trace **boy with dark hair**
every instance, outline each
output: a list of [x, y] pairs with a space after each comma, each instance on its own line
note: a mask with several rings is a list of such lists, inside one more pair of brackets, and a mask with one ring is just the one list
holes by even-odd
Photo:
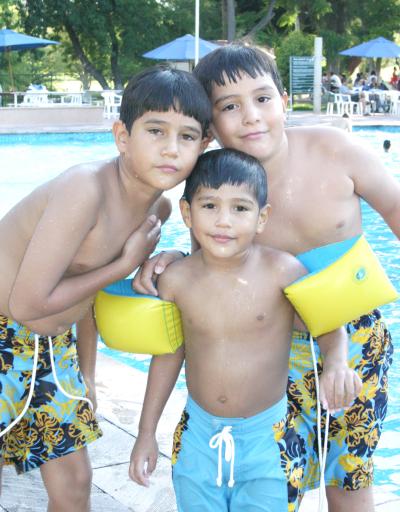
[[[271, 203], [272, 207], [269, 228], [257, 237], [257, 242], [285, 250], [296, 255], [320, 246], [348, 239], [362, 232], [360, 198], [364, 198], [385, 220], [395, 234], [400, 237], [400, 183], [389, 173], [384, 173], [380, 159], [368, 151], [343, 131], [322, 127], [302, 127], [284, 128], [287, 97], [282, 91], [281, 81], [276, 79], [276, 65], [265, 53], [255, 48], [233, 45], [213, 51], [201, 60], [194, 72], [207, 91], [212, 103], [213, 113], [212, 132], [223, 146], [239, 149], [258, 158], [269, 173]], [[387, 407], [387, 372], [392, 360], [392, 345], [390, 336], [378, 310], [347, 324], [350, 360], [363, 382], [363, 391], [350, 409], [331, 418], [328, 459], [325, 477], [330, 512], [341, 512], [362, 506], [365, 512], [374, 510], [372, 490], [373, 474], [372, 456], [380, 436]], [[296, 412], [300, 429], [308, 425], [311, 447], [316, 447], [315, 437], [316, 427], [315, 407], [310, 407], [310, 401], [315, 399], [309, 343], [305, 334], [301, 338], [294, 336], [292, 349], [288, 391], [289, 401]], [[305, 479], [305, 490], [319, 486], [317, 454], [310, 452], [310, 462]]]
[[[219, 48], [202, 58], [194, 71], [210, 97], [213, 111], [212, 132], [222, 146], [238, 149], [256, 157], [268, 171], [271, 203], [269, 229], [257, 236], [257, 242], [298, 255], [314, 248], [348, 239], [362, 232], [360, 198], [364, 198], [385, 220], [396, 236], [400, 237], [400, 183], [389, 173], [385, 173], [380, 159], [342, 130], [325, 127], [294, 127], [285, 129], [286, 96], [274, 62], [269, 56], [257, 48], [234, 44]], [[330, 418], [329, 450], [325, 477], [330, 512], [341, 512], [354, 509], [363, 505], [365, 512], [373, 512], [373, 469], [372, 456], [379, 439], [387, 408], [387, 373], [392, 361], [392, 339], [378, 309], [348, 324], [350, 362], [363, 381], [363, 391], [349, 410]], [[308, 432], [309, 450], [304, 490], [318, 487], [320, 479], [317, 455], [315, 390], [308, 334], [303, 326], [303, 334], [293, 338], [288, 390], [289, 403], [297, 416], [296, 422], [300, 431]], [[154, 269], [159, 275], [171, 259], [168, 255], [162, 255], [144, 266], [136, 281], [136, 289], [155, 294], [151, 281]]]
[[[192, 232], [200, 247], [194, 254], [169, 266], [157, 282], [162, 299], [174, 301], [181, 310], [185, 343], [174, 355], [153, 356], [139, 427], [139, 434], [131, 456], [130, 477], [141, 485], [147, 485], [157, 459], [156, 426], [185, 358], [189, 398], [175, 433], [172, 460], [174, 485], [179, 512], [238, 512], [254, 510], [280, 512], [297, 510], [297, 499], [305, 461], [304, 442], [297, 437], [287, 413], [286, 387], [294, 311], [283, 292], [284, 288], [305, 273], [304, 267], [290, 254], [254, 243], [255, 236], [264, 230], [268, 215], [266, 175], [262, 165], [254, 158], [239, 151], [224, 149], [208, 152], [201, 156], [187, 181], [180, 205], [185, 224]], [[324, 370], [321, 376], [322, 401], [332, 410], [348, 406], [361, 387], [358, 377], [347, 366], [347, 336], [342, 328], [318, 338], [324, 357]], [[225, 464], [221, 453], [225, 449]]]
[[[91, 471], [85, 445], [99, 437], [100, 431], [85, 397], [87, 387], [94, 387], [94, 369], [96, 350], [96, 336], [91, 308], [94, 294], [106, 285], [131, 273], [153, 250], [160, 236], [160, 224], [169, 218], [171, 203], [161, 194], [186, 179], [206, 144], [205, 134], [210, 118], [210, 105], [204, 90], [192, 74], [163, 67], [147, 70], [133, 78], [124, 92], [120, 119], [112, 126], [119, 156], [110, 160], [77, 165], [36, 189], [8, 212], [0, 222], [0, 236], [4, 242], [0, 250], [0, 387], [1, 391], [0, 438], [1, 456], [5, 464], [14, 464], [21, 473], [39, 466], [49, 498], [49, 510], [83, 512], [89, 511]], [[79, 353], [84, 382], [77, 363], [76, 344], [70, 326], [78, 321]]]

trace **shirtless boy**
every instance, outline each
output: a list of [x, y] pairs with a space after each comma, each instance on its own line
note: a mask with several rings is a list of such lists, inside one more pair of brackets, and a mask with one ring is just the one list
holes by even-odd
[[[205, 144], [205, 135], [210, 118], [209, 101], [197, 80], [189, 73], [162, 67], [149, 69], [133, 78], [124, 92], [119, 120], [114, 124], [113, 133], [120, 156], [111, 160], [88, 163], [71, 168], [35, 190], [12, 209], [0, 222], [0, 237], [4, 242], [0, 250], [0, 379], [1, 399], [0, 430], [5, 434], [0, 440], [1, 456], [5, 464], [14, 464], [20, 473], [39, 467], [49, 498], [49, 511], [89, 511], [91, 470], [86, 445], [101, 436], [94, 415], [86, 401], [67, 398], [58, 386], [51, 368], [49, 352], [53, 345], [56, 371], [61, 387], [74, 396], [86, 396], [86, 387], [77, 365], [76, 344], [69, 328], [78, 320], [83, 376], [89, 388], [94, 378], [95, 337], [85, 335], [93, 331], [91, 308], [93, 295], [104, 286], [131, 273], [153, 250], [159, 238], [161, 222], [169, 217], [171, 206], [162, 193], [184, 180], [192, 169]], [[34, 348], [38, 341], [39, 358], [34, 393], [26, 413], [7, 433], [3, 431], [24, 411], [31, 382]]]
[[[200, 61], [194, 72], [203, 84], [212, 103], [213, 113], [212, 132], [223, 146], [241, 150], [258, 158], [268, 172], [271, 210], [268, 229], [256, 237], [257, 242], [298, 255], [313, 248], [348, 239], [362, 232], [360, 198], [365, 199], [383, 218], [396, 236], [400, 238], [400, 183], [386, 171], [378, 157], [359, 144], [353, 136], [337, 129], [324, 127], [294, 127], [285, 129], [285, 114], [287, 98], [274, 62], [263, 52], [255, 48], [238, 45], [231, 45], [214, 50]], [[387, 373], [392, 361], [392, 345], [390, 335], [379, 311], [375, 310], [347, 324], [350, 362], [363, 381], [363, 391], [348, 411], [330, 418], [329, 450], [325, 477], [330, 512], [343, 512], [363, 507], [364, 512], [373, 512], [373, 467], [372, 456], [380, 437], [387, 408]], [[318, 487], [320, 479], [315, 439], [316, 425], [315, 390], [308, 334], [304, 332], [293, 338], [288, 391], [289, 403], [297, 415], [296, 424], [307, 436], [310, 449], [304, 490]], [[138, 291], [155, 293], [151, 280], [154, 269], [159, 275], [173, 256], [164, 254], [149, 262], [138, 275], [135, 286]]]
[[[385, 171], [379, 158], [358, 143], [353, 136], [335, 128], [315, 127], [296, 127], [284, 129], [287, 98], [274, 62], [263, 52], [255, 48], [233, 45], [215, 50], [201, 60], [195, 71], [211, 99], [213, 111], [212, 132], [223, 146], [241, 150], [259, 159], [269, 174], [271, 212], [268, 229], [256, 237], [257, 242], [298, 255], [313, 248], [348, 239], [362, 232], [360, 198], [365, 199], [383, 218], [396, 236], [400, 237], [400, 183]], [[372, 488], [373, 478], [372, 455], [378, 443], [387, 409], [387, 372], [392, 360], [392, 345], [390, 335], [378, 311], [376, 310], [347, 324], [350, 360], [363, 382], [363, 391], [350, 409], [331, 419], [328, 459], [325, 477], [330, 512], [342, 512], [362, 508], [366, 512], [374, 511]], [[298, 425], [308, 423], [311, 434], [315, 434], [315, 409], [308, 404], [315, 398], [310, 351], [304, 332], [301, 338], [294, 336], [289, 377], [289, 401], [298, 415]], [[319, 481], [317, 453], [308, 453], [311, 462], [304, 489], [317, 487]], [[310, 440], [310, 447], [317, 444]]]
[[[174, 355], [153, 356], [139, 428], [139, 434], [131, 456], [130, 477], [141, 485], [149, 485], [149, 475], [155, 468], [158, 451], [155, 434], [158, 421], [185, 358], [189, 398], [175, 433], [172, 460], [174, 485], [179, 512], [240, 512], [253, 510], [273, 512], [295, 511], [305, 461], [304, 442], [298, 438], [287, 415], [286, 387], [294, 311], [283, 292], [284, 288], [307, 271], [291, 254], [254, 243], [255, 235], [262, 235], [268, 215], [266, 176], [262, 165], [253, 157], [234, 150], [224, 149], [207, 152], [199, 158], [194, 170], [187, 180], [180, 206], [185, 224], [192, 232], [200, 247], [193, 255], [175, 262], [164, 271], [158, 282], [159, 294], [164, 299], [176, 302], [181, 311], [185, 343]], [[332, 409], [348, 406], [361, 387], [358, 377], [347, 365], [347, 335], [342, 328], [319, 338], [324, 358], [324, 370], [321, 377], [322, 401]]]

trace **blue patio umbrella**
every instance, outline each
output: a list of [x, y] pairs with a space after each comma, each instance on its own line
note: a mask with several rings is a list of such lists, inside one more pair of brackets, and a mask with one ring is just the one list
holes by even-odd
[[[183, 61], [195, 60], [195, 37], [190, 34], [185, 34], [187, 35], [178, 38], [172, 41], [143, 54], [143, 57], [158, 60]], [[199, 38], [199, 57], [202, 57], [219, 47], [218, 45]]]
[[19, 50], [32, 49], [49, 45], [60, 44], [59, 42], [40, 38], [31, 36], [8, 29], [2, 29], [0, 32], [0, 52], [8, 51], [13, 50]]
[[41, 38], [31, 36], [8, 29], [2, 29], [0, 32], [0, 52], [7, 52], [8, 54], [9, 69], [12, 86], [13, 86], [13, 80], [10, 57], [10, 51], [26, 50], [33, 49], [50, 45], [56, 45], [60, 44], [59, 42]]
[[382, 37], [379, 37], [363, 43], [343, 51], [339, 52], [340, 55], [351, 56], [363, 57], [368, 58], [395, 58], [400, 57], [400, 46], [393, 42]]

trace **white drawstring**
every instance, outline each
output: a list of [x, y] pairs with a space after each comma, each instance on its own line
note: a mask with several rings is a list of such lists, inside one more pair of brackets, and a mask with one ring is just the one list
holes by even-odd
[[210, 439], [209, 444], [210, 448], [214, 449], [218, 447], [218, 472], [216, 482], [218, 487], [221, 487], [222, 483], [222, 445], [225, 441], [225, 461], [230, 463], [230, 477], [228, 483], [228, 487], [234, 487], [234, 468], [235, 446], [234, 440], [232, 434], [231, 435], [232, 426], [225, 426], [222, 431], [216, 434]]
[[[23, 409], [19, 415], [2, 431], [0, 433], [0, 438], [8, 432], [12, 428], [22, 419], [26, 412], [29, 406], [32, 399], [36, 377], [37, 368], [39, 351], [39, 336], [35, 334], [34, 339], [34, 357], [33, 364], [31, 381], [30, 386], [28, 397], [26, 401]], [[48, 338], [50, 357], [51, 367], [55, 382], [58, 388], [63, 394], [69, 398], [79, 400], [86, 401], [90, 406], [93, 410], [93, 405], [89, 398], [76, 396], [70, 394], [64, 390], [59, 381], [57, 376], [55, 367], [54, 362], [52, 340], [50, 336]]]
[[324, 512], [327, 508], [327, 500], [325, 486], [325, 470], [327, 454], [329, 423], [329, 408], [326, 412], [326, 420], [324, 441], [324, 445], [322, 449], [321, 430], [321, 410], [319, 386], [319, 381], [316, 357], [314, 349], [314, 340], [310, 334], [310, 343], [315, 379], [317, 410], [317, 431], [318, 453], [320, 472], [319, 502], [318, 512]]
[[66, 396], [71, 399], [84, 401], [88, 403], [92, 410], [94, 409], [93, 404], [90, 399], [86, 397], [82, 397], [74, 395], [69, 394], [62, 386], [58, 379], [56, 372], [54, 361], [53, 353], [53, 349], [51, 337], [48, 337], [49, 346], [50, 358], [51, 366], [54, 379], [57, 386], [60, 391]]

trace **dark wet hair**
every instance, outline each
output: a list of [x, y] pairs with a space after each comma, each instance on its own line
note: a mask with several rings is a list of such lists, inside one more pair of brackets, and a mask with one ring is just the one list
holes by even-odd
[[120, 109], [120, 119], [125, 125], [129, 133], [135, 120], [150, 111], [166, 112], [171, 109], [184, 115], [195, 119], [202, 125], [203, 136], [205, 136], [210, 122], [212, 113], [210, 103], [201, 85], [192, 73], [172, 68], [166, 65], [161, 65], [149, 68], [132, 77], [124, 91]]
[[241, 78], [243, 73], [248, 75], [253, 78], [265, 74], [270, 74], [281, 96], [285, 92], [280, 75], [275, 62], [269, 55], [258, 48], [235, 43], [230, 45], [224, 46], [216, 49], [202, 58], [194, 69], [193, 73], [201, 82], [207, 93], [208, 97], [211, 97], [213, 84], [220, 86], [226, 86], [224, 74], [227, 76], [229, 81], [236, 83]]
[[190, 205], [195, 194], [201, 186], [214, 189], [218, 189], [223, 185], [228, 185], [239, 186], [243, 184], [247, 186], [256, 199], [260, 208], [264, 207], [267, 202], [267, 182], [266, 173], [260, 162], [255, 158], [247, 154], [237, 150], [224, 148], [210, 151], [208, 151], [200, 156], [192, 172], [186, 181], [183, 197]]
[[391, 146], [391, 141], [389, 139], [385, 139], [383, 143], [383, 147], [385, 150], [389, 150]]

